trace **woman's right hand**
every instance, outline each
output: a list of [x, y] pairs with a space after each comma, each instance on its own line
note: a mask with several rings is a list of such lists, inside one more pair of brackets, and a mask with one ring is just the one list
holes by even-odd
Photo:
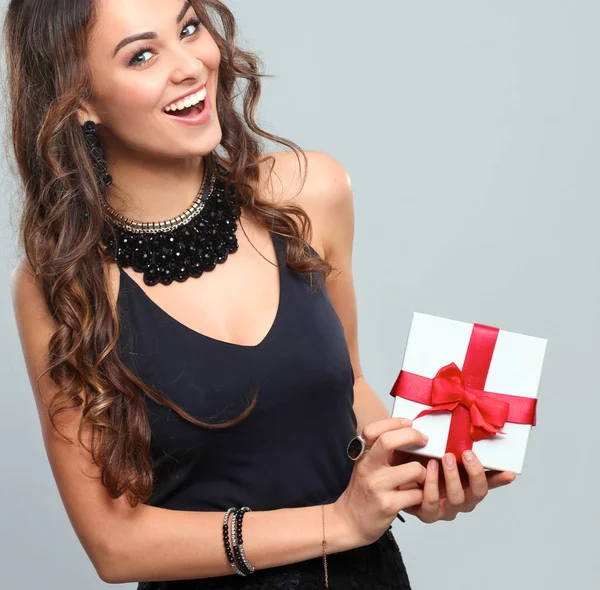
[[389, 418], [372, 422], [365, 426], [362, 433], [366, 446], [364, 453], [356, 462], [348, 486], [334, 504], [335, 509], [339, 512], [357, 538], [358, 546], [366, 545], [374, 542], [382, 536], [401, 510], [423, 503], [423, 487], [426, 475], [426, 468], [417, 460], [399, 465], [392, 466], [388, 460], [396, 449], [421, 447], [427, 444], [426, 436], [410, 426], [413, 422], [404, 418]]

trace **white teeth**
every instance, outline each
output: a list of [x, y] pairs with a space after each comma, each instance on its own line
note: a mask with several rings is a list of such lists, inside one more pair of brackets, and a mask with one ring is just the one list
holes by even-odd
[[187, 97], [184, 99], [175, 103], [173, 103], [165, 108], [165, 112], [180, 110], [182, 110], [191, 106], [197, 104], [205, 99], [207, 93], [206, 86], [202, 90], [195, 94]]

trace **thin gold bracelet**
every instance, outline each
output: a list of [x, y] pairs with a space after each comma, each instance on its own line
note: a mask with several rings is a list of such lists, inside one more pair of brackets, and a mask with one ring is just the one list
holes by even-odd
[[326, 545], [327, 545], [325, 535], [325, 512], [324, 505], [321, 505], [322, 507], [323, 534], [323, 539], [322, 543], [323, 549], [323, 558], [325, 578], [325, 588], [327, 589], [329, 588], [328, 579], [327, 558]]

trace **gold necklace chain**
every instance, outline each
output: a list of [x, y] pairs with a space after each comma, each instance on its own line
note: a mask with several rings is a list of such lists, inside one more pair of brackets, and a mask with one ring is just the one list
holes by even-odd
[[[110, 206], [103, 197], [99, 198], [106, 214], [112, 223], [124, 229], [137, 233], [153, 233], [171, 231], [189, 222], [203, 210], [206, 202], [201, 199], [206, 182], [208, 173], [208, 167], [206, 168], [202, 184], [192, 204], [181, 214], [168, 220], [153, 222], [143, 222], [131, 219], [119, 213]], [[210, 189], [207, 197], [208, 199], [213, 192], [216, 180], [216, 175], [212, 174], [210, 181]]]

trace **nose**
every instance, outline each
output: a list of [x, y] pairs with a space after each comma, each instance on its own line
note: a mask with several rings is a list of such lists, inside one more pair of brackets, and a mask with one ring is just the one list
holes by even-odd
[[197, 47], [195, 51], [191, 48], [180, 45], [176, 52], [172, 56], [173, 67], [171, 76], [173, 83], [178, 83], [188, 78], [202, 79], [202, 72], [205, 67], [203, 62], [198, 54]]

